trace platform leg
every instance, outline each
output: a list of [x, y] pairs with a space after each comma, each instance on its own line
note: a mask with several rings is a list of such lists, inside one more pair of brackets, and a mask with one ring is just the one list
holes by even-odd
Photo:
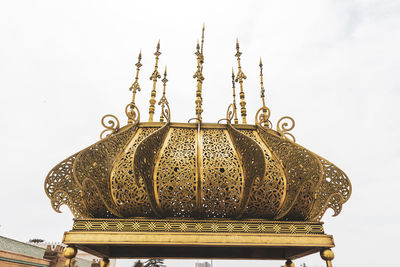
[[70, 267], [72, 267], [72, 259], [76, 257], [77, 251], [76, 247], [72, 246], [68, 246], [64, 249], [63, 254], [63, 255], [66, 259], [65, 266]]
[[285, 267], [295, 267], [294, 263], [290, 260], [287, 260], [285, 264]]
[[100, 261], [100, 267], [109, 267], [110, 265], [110, 263], [109, 258], [106, 257], [104, 258]]
[[322, 259], [326, 261], [326, 266], [328, 267], [332, 267], [332, 261], [334, 258], [334, 254], [332, 250], [330, 249], [325, 249], [320, 252], [320, 254]]

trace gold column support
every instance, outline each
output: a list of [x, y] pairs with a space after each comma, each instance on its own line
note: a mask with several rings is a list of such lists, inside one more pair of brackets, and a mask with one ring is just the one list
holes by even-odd
[[233, 105], [234, 119], [234, 123], [237, 124], [238, 124], [237, 111], [236, 101], [235, 84], [235, 76], [233, 68], [232, 69], [232, 81], [233, 97]]
[[240, 83], [240, 93], [239, 95], [241, 100], [240, 101], [241, 110], [242, 122], [243, 124], [247, 124], [246, 117], [246, 109], [245, 94], [243, 88], [243, 80], [247, 78], [245, 74], [243, 72], [241, 66], [240, 57], [242, 53], [240, 52], [239, 47], [240, 49], [239, 44], [238, 39], [236, 42], [236, 47], [237, 53], [236, 51], [235, 57], [237, 57], [238, 65], [238, 72], [235, 81]]
[[[161, 110], [163, 111], [165, 107], [165, 104], [168, 104], [168, 102], [166, 98], [166, 83], [168, 82], [167, 75], [167, 65], [165, 68], [164, 74], [164, 78], [162, 79], [163, 85], [163, 94], [161, 99], [160, 100], [159, 104], [161, 104]], [[162, 111], [160, 117], [160, 122], [162, 122], [164, 121], [164, 117]]]
[[110, 266], [110, 262], [109, 258], [103, 258], [100, 262], [100, 267], [108, 267]]
[[332, 250], [330, 249], [325, 249], [320, 252], [320, 254], [321, 258], [326, 262], [326, 266], [328, 267], [332, 267], [332, 261], [334, 258], [334, 254]]
[[65, 264], [66, 267], [72, 267], [72, 259], [76, 257], [77, 251], [76, 247], [72, 246], [68, 246], [64, 249], [63, 254], [63, 255], [66, 259]]
[[285, 267], [295, 267], [294, 263], [290, 260], [287, 260], [285, 263]]
[[[138, 57], [138, 62], [134, 65], [137, 67], [136, 71], [136, 75], [134, 83], [133, 83], [129, 89], [131, 92], [132, 90], [132, 99], [131, 101], [129, 113], [133, 115], [135, 103], [135, 98], [137, 91], [141, 91], [141, 89], [139, 83], [138, 83], [140, 67], [142, 66], [141, 62], [142, 56], [141, 50]], [[128, 119], [128, 124], [129, 124], [133, 123], [132, 116], [129, 116]]]
[[160, 48], [160, 42], [159, 40], [156, 48], [156, 52], [153, 54], [156, 56], [155, 59], [155, 67], [153, 72], [151, 76], [150, 75], [150, 80], [153, 80], [153, 87], [151, 93], [150, 105], [149, 110], [149, 122], [153, 122], [154, 112], [155, 112], [156, 94], [156, 87], [157, 79], [161, 78], [161, 76], [158, 71], [158, 66], [159, 56], [161, 55]]

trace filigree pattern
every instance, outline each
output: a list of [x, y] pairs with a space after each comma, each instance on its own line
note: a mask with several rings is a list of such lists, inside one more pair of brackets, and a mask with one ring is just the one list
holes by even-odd
[[196, 207], [197, 176], [196, 169], [196, 131], [193, 129], [176, 128], [171, 130], [165, 146], [160, 154], [160, 158], [156, 167], [156, 179], [155, 181], [157, 200], [165, 215], [169, 217], [188, 217], [192, 216]]
[[258, 143], [258, 144], [262, 149], [264, 153], [266, 165], [265, 176], [263, 179], [256, 179], [255, 183], [253, 184], [246, 212], [245, 217], [262, 218], [271, 219], [276, 215], [283, 203], [286, 191], [286, 180], [283, 169], [278, 160], [259, 138], [257, 133], [250, 130], [241, 130], [242, 133], [248, 136]]
[[78, 152], [58, 164], [50, 171], [46, 178], [45, 183], [45, 191], [48, 197], [50, 198], [52, 207], [55, 211], [60, 212], [60, 207], [64, 204], [68, 206], [75, 217], [87, 217], [87, 211], [84, 205], [82, 204], [81, 189], [79, 185], [77, 185], [73, 177], [73, 165], [78, 154]]
[[111, 173], [110, 179], [111, 193], [115, 204], [116, 204], [121, 215], [125, 217], [142, 216], [152, 216], [153, 214], [146, 190], [142, 179], [136, 179], [134, 175], [132, 163], [133, 162], [133, 158], [137, 145], [144, 139], [159, 128], [140, 128], [136, 134], [136, 135], [127, 146], [121, 158], [117, 160]]
[[201, 155], [202, 161], [202, 172], [201, 176], [202, 192], [202, 202], [203, 216], [208, 217], [232, 217], [237, 215], [239, 210], [240, 200], [243, 193], [243, 175], [239, 160], [231, 144], [228, 136], [226, 130], [206, 129], [202, 129], [202, 151]]
[[[314, 185], [318, 185], [322, 178], [322, 167], [319, 161], [312, 152], [284, 138], [279, 137], [271, 130], [259, 127], [258, 132], [270, 150], [274, 151], [277, 156], [285, 168], [287, 183], [287, 194], [283, 205], [279, 213], [276, 217], [278, 219], [283, 217], [290, 211], [292, 212], [289, 214], [297, 219], [305, 219], [304, 214], [308, 214], [309, 210], [300, 214], [296, 214], [294, 209], [291, 211], [293, 205], [299, 206], [304, 206], [308, 207], [309, 200], [308, 196], [310, 192], [302, 190], [304, 182], [311, 181]], [[299, 201], [304, 203], [295, 203]]]
[[[110, 190], [109, 179], [113, 164], [137, 129], [136, 125], [130, 125], [124, 128], [123, 128], [117, 133], [104, 139], [85, 149], [80, 152], [77, 157], [74, 164], [74, 174], [78, 183], [80, 183], [86, 179], [90, 179], [95, 182], [99, 189], [102, 196], [105, 196], [105, 204], [110, 208], [112, 213], [119, 217], [118, 211], [111, 207], [115, 207], [110, 194]], [[105, 213], [104, 216], [108, 216]]]
[[167, 123], [162, 127], [156, 131], [151, 134], [140, 143], [135, 151], [133, 163], [134, 174], [137, 179], [142, 179], [144, 183], [147, 194], [149, 198], [150, 204], [154, 213], [158, 216], [162, 216], [162, 211], [157, 204], [154, 187], [154, 174], [155, 164], [170, 127], [169, 117]]
[[90, 217], [99, 218], [113, 218], [116, 216], [110, 212], [110, 207], [107, 207], [104, 200], [104, 195], [102, 197], [99, 189], [93, 180], [86, 178], [82, 185], [82, 196], [83, 202], [85, 206], [89, 213]]
[[309, 180], [307, 180], [302, 184], [298, 193], [294, 199], [293, 204], [291, 208], [287, 213], [285, 216], [286, 219], [295, 220], [305, 220], [310, 212], [313, 205], [315, 201], [315, 186], [313, 182]]
[[215, 128], [198, 124], [197, 130], [192, 124], [175, 126], [169, 124], [169, 110], [167, 106], [164, 115], [168, 121], [164, 126], [130, 124], [122, 128], [118, 132], [71, 156], [53, 168], [46, 179], [45, 188], [54, 209], [58, 212], [61, 205], [66, 204], [71, 210], [75, 217], [111, 218], [116, 217], [153, 217], [238, 218], [261, 218], [273, 220], [304, 220], [319, 221], [328, 208], [333, 209], [336, 215], [341, 211], [342, 205], [351, 195], [351, 185], [346, 175], [333, 164], [301, 146], [286, 139], [279, 133], [267, 127], [260, 127], [255, 130], [236, 129], [228, 122], [226, 128], [221, 125]]
[[259, 178], [259, 184], [264, 183], [264, 176], [266, 167], [264, 155], [262, 150], [258, 144], [254, 140], [237, 130], [228, 122], [227, 126], [229, 134], [236, 151], [238, 154], [241, 161], [244, 175], [244, 187], [240, 202], [240, 207], [237, 216], [241, 217], [246, 210], [248, 201], [250, 196], [250, 192], [255, 180]]
[[337, 216], [340, 212], [343, 204], [348, 200], [351, 194], [351, 184], [348, 178], [345, 173], [333, 164], [323, 158], [319, 156], [318, 157], [322, 164], [323, 168], [323, 178], [321, 183], [316, 193], [316, 200], [313, 208], [309, 216], [309, 220], [320, 220], [327, 209], [330, 208], [335, 212], [333, 216]]

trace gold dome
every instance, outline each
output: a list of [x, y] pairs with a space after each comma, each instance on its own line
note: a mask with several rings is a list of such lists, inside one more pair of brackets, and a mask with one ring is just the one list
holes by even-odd
[[[284, 117], [278, 121], [276, 130], [272, 130], [272, 124], [269, 120], [270, 111], [265, 105], [261, 71], [261, 95], [263, 104], [256, 115], [256, 124], [247, 125], [243, 86], [243, 81], [246, 77], [241, 68], [239, 47], [237, 43], [237, 54], [239, 68], [237, 76], [233, 76], [233, 102], [229, 107], [224, 123], [210, 124], [202, 123], [202, 73], [204, 58], [199, 46], [196, 53], [198, 61], [197, 70], [194, 76], [197, 80], [195, 123], [171, 123], [169, 106], [165, 95], [166, 71], [163, 78], [164, 91], [160, 102], [162, 114], [159, 122], [152, 122], [155, 109], [156, 83], [160, 76], [157, 70], [160, 45], [157, 45], [155, 70], [151, 77], [153, 81], [149, 112], [149, 122], [140, 122], [140, 113], [135, 104], [135, 95], [140, 89], [138, 82], [141, 54], [137, 66], [135, 82], [130, 88], [133, 92], [132, 102], [126, 106], [125, 112], [128, 117], [128, 124], [120, 129], [117, 117], [110, 115], [103, 117], [102, 123], [111, 134], [98, 142], [64, 160], [52, 169], [45, 180], [45, 190], [55, 211], [59, 211], [61, 205], [66, 204], [71, 210], [75, 217], [93, 218], [170, 217], [215, 218], [260, 218], [272, 220], [320, 220], [328, 208], [333, 209], [335, 215], [339, 214], [343, 204], [351, 195], [351, 184], [345, 173], [328, 161], [294, 142], [294, 137], [289, 132], [294, 126], [294, 121], [289, 117]], [[240, 85], [240, 112], [243, 124], [238, 124], [235, 96], [235, 79]], [[109, 118], [116, 120], [108, 126], [104, 122]]]
[[349, 198], [351, 189], [349, 180], [341, 170], [328, 161], [284, 137], [280, 132], [258, 125], [202, 124], [200, 131], [195, 123], [167, 123], [131, 124], [68, 158], [53, 168], [46, 179], [45, 188], [54, 208], [58, 211], [62, 204], [68, 205], [76, 217], [120, 217], [124, 218], [153, 216], [162, 217], [187, 217], [256, 218], [302, 220], [319, 220], [328, 208], [332, 208], [336, 216], [340, 211], [343, 203]]

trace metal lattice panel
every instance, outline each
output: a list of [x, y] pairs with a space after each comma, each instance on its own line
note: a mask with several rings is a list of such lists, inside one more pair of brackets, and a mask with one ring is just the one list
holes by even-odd
[[201, 179], [202, 193], [202, 214], [206, 217], [233, 217], [237, 214], [243, 190], [243, 174], [238, 157], [232, 145], [226, 130], [204, 129], [202, 132], [202, 149], [201, 153], [202, 163]]
[[126, 218], [139, 216], [152, 217], [242, 218], [255, 218], [295, 220], [319, 220], [328, 208], [332, 208], [336, 214], [340, 212], [342, 205], [351, 195], [351, 185], [346, 175], [333, 164], [284, 137], [282, 133], [258, 126], [236, 129], [236, 125], [213, 125], [198, 129], [192, 124], [180, 124], [172, 127], [169, 122], [165, 124], [150, 124], [146, 127], [137, 124], [117, 130], [97, 143], [63, 161], [50, 172], [46, 180], [45, 189], [56, 211], [63, 204], [68, 205], [76, 217], [108, 218], [119, 217]]
[[158, 129], [156, 128], [140, 128], [136, 134], [136, 135], [128, 145], [125, 150], [120, 159], [116, 162], [110, 177], [111, 192], [114, 202], [118, 207], [118, 209], [122, 216], [126, 217], [137, 216], [144, 216], [153, 214], [144, 185], [143, 180], [135, 178], [132, 166], [134, 153], [138, 144], [144, 139]]
[[176, 128], [170, 130], [169, 136], [162, 150], [156, 167], [155, 182], [157, 201], [167, 217], [188, 217], [193, 216], [196, 206], [197, 190], [196, 153], [197, 155], [196, 142], [196, 131], [193, 129]]
[[247, 208], [246, 217], [259, 218], [266, 218], [271, 219], [276, 216], [283, 203], [286, 192], [286, 181], [284, 172], [282, 167], [279, 163], [279, 161], [265, 145], [260, 139], [256, 131], [250, 130], [241, 130], [241, 132], [254, 140], [262, 149], [264, 153], [266, 165], [265, 176], [263, 179], [257, 179], [252, 186], [252, 191]]

